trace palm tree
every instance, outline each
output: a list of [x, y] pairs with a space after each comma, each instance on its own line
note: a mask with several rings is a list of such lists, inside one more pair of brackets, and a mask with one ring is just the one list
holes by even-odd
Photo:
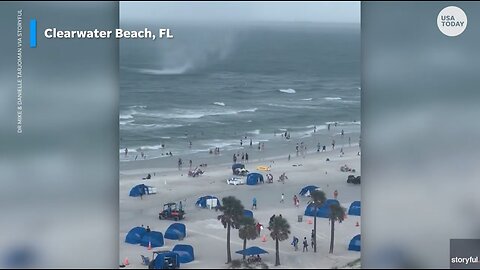
[[280, 264], [279, 251], [279, 241], [283, 241], [288, 239], [289, 238], [290, 230], [290, 226], [288, 223], [286, 219], [284, 219], [281, 215], [279, 216], [275, 216], [275, 217], [271, 219], [268, 229], [271, 231], [270, 235], [272, 239], [276, 241], [276, 257], [275, 266], [279, 266]]
[[318, 209], [326, 200], [326, 196], [324, 192], [319, 190], [315, 190], [310, 193], [311, 200], [311, 204], [313, 204], [314, 208], [314, 219], [313, 240], [313, 247], [315, 253], [317, 250], [316, 226], [317, 222], [317, 216], [316, 214]]
[[331, 234], [330, 249], [329, 253], [333, 253], [334, 243], [334, 236], [335, 222], [337, 221], [340, 223], [344, 220], [345, 216], [345, 208], [337, 204], [334, 204], [330, 206], [330, 218], [329, 216], [331, 227]]
[[[252, 217], [243, 217], [240, 221], [239, 233], [239, 237], [244, 240], [243, 245], [243, 250], [247, 249], [246, 248], [247, 240], [253, 240], [257, 238], [257, 233], [255, 221]], [[245, 260], [246, 256], [247, 255], [243, 254], [243, 260]]]
[[218, 220], [220, 220], [223, 225], [227, 230], [227, 263], [231, 263], [232, 259], [231, 260], [230, 237], [230, 232], [231, 228], [235, 229], [239, 227], [239, 222], [243, 216], [244, 207], [241, 202], [241, 201], [232, 196], [222, 198], [222, 205], [218, 208], [224, 213], [218, 216]]

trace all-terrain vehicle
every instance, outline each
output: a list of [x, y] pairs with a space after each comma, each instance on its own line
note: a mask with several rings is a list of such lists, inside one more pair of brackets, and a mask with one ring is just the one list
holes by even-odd
[[172, 203], [174, 202], [170, 203], [164, 204], [163, 211], [159, 213], [159, 218], [160, 220], [165, 219], [173, 220], [176, 221], [184, 219], [184, 215], [185, 213], [183, 209], [181, 208], [177, 208], [177, 203]]

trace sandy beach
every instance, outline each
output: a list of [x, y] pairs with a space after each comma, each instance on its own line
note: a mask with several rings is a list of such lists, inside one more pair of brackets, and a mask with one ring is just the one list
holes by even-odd
[[[138, 169], [130, 163], [128, 169], [120, 169], [120, 221], [119, 248], [121, 260], [128, 258], [130, 264], [126, 268], [147, 268], [141, 264], [141, 255], [152, 257], [152, 250], [170, 250], [178, 243], [192, 245], [195, 252], [195, 261], [180, 266], [184, 268], [226, 268], [226, 231], [217, 219], [220, 212], [196, 207], [195, 203], [198, 198], [205, 195], [212, 195], [218, 197], [234, 196], [242, 201], [245, 209], [251, 209], [253, 196], [257, 198], [258, 209], [253, 211], [255, 219], [266, 227], [261, 232], [261, 236], [266, 235], [266, 242], [262, 241], [261, 237], [247, 242], [247, 246], [259, 246], [270, 253], [262, 255], [262, 261], [272, 268], [275, 262], [275, 242], [270, 237], [267, 227], [269, 218], [274, 214], [280, 214], [287, 219], [291, 227], [291, 234], [289, 239], [280, 243], [280, 257], [281, 265], [274, 268], [340, 268], [360, 258], [360, 252], [348, 251], [348, 244], [355, 235], [360, 234], [361, 223], [357, 228], [356, 223], [361, 221], [359, 216], [348, 216], [346, 220], [335, 227], [335, 247], [333, 255], [328, 253], [330, 238], [330, 226], [327, 218], [317, 218], [317, 238], [318, 244], [316, 253], [309, 247], [309, 252], [295, 251], [290, 241], [295, 236], [302, 240], [305, 236], [310, 242], [310, 235], [313, 225], [307, 223], [314, 218], [302, 215], [310, 198], [300, 196], [300, 207], [294, 207], [293, 196], [298, 194], [303, 186], [310, 185], [317, 185], [323, 190], [328, 198], [333, 198], [333, 191], [338, 190], [338, 199], [343, 207], [348, 208], [353, 201], [360, 200], [361, 194], [360, 185], [346, 184], [347, 176], [352, 173], [340, 172], [340, 166], [346, 165], [356, 170], [355, 175], [360, 175], [359, 146], [343, 147], [345, 154], [341, 157], [339, 147], [332, 151], [329, 146], [327, 152], [311, 152], [304, 157], [293, 155], [290, 161], [284, 156], [250, 161], [245, 167], [254, 173], [258, 165], [269, 165], [276, 182], [269, 184], [265, 183], [253, 186], [245, 185], [234, 186], [226, 184], [226, 179], [232, 177], [231, 162], [226, 162], [226, 157], [219, 159], [218, 163], [209, 163], [203, 175], [193, 178], [188, 176], [188, 165], [179, 171], [176, 166], [166, 168], [160, 165], [156, 168], [150, 163], [137, 162]], [[164, 203], [181, 201], [186, 212], [185, 219], [181, 222], [185, 224], [187, 229], [187, 237], [180, 241], [165, 239], [165, 246], [151, 250], [141, 246], [124, 243], [125, 236], [132, 227], [144, 225], [162, 233], [175, 221], [159, 220], [158, 215]], [[157, 188], [157, 194], [140, 197], [130, 197], [129, 192], [132, 187], [142, 183]], [[238, 237], [238, 230], [232, 230], [232, 260], [243, 258], [234, 251], [242, 249], [243, 240]], [[289, 179], [283, 184], [277, 181], [279, 175], [285, 172]], [[280, 203], [281, 193], [285, 193], [285, 203]], [[149, 173], [153, 176], [148, 180], [141, 180]], [[302, 222], [298, 222], [298, 215], [304, 216]]]

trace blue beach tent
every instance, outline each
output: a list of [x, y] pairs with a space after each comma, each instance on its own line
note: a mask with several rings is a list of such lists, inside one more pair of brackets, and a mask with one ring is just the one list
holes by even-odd
[[164, 237], [164, 238], [172, 240], [182, 240], [185, 238], [186, 234], [186, 226], [182, 223], [174, 223], [170, 225], [165, 232]]
[[348, 250], [357, 251], [361, 251], [361, 235], [359, 234], [352, 238], [352, 239], [349, 244]]
[[148, 247], [150, 242], [152, 248], [158, 247], [162, 247], [164, 244], [164, 240], [162, 232], [152, 231], [150, 232], [145, 233], [140, 242], [141, 246], [142, 246]]
[[253, 218], [253, 212], [249, 210], [245, 209], [244, 211], [244, 215], [245, 217], [249, 217]]
[[232, 167], [232, 171], [235, 175], [235, 170], [238, 169], [244, 169], [245, 167], [245, 165], [244, 164], [236, 163], [237, 164], [233, 164]]
[[319, 189], [319, 187], [312, 185], [308, 185], [310, 186], [306, 186], [300, 190], [299, 195], [303, 196], [307, 196], [307, 197], [311, 195], [309, 194], [315, 190]]
[[135, 244], [140, 244], [141, 242], [142, 237], [146, 234], [146, 229], [142, 227], [133, 227], [127, 234], [125, 240], [126, 243]]
[[153, 194], [155, 193], [153, 189], [153, 187], [150, 187], [143, 184], [141, 184], [134, 186], [130, 191], [129, 196], [136, 197], [140, 197], [138, 196]]
[[178, 244], [173, 248], [172, 252], [178, 254], [180, 263], [187, 263], [191, 262], [195, 259], [194, 256], [194, 250], [192, 246], [190, 245], [186, 245]]
[[[340, 205], [339, 204], [339, 202], [337, 200], [333, 199], [329, 199], [326, 201], [320, 206], [317, 210], [316, 216], [318, 217], [329, 218], [330, 216], [330, 211], [331, 213], [330, 206], [334, 204]], [[314, 206], [311, 202], [306, 208], [304, 214], [306, 216], [315, 216], [314, 210]]]
[[198, 207], [205, 208], [207, 208], [207, 200], [213, 199], [215, 200], [216, 198], [217, 202], [217, 205], [221, 205], [220, 202], [220, 200], [216, 197], [209, 195], [201, 197], [197, 200], [197, 201], [195, 205]]
[[247, 185], [255, 185], [259, 183], [257, 182], [263, 182], [263, 178], [262, 174], [256, 173], [251, 173], [247, 175]]
[[361, 215], [361, 202], [359, 201], [354, 201], [350, 206], [348, 211], [348, 215], [362, 216]]
[[248, 248], [244, 250], [241, 250], [235, 252], [242, 255], [250, 256], [263, 254], [268, 253], [268, 252], [256, 246], [253, 246]]

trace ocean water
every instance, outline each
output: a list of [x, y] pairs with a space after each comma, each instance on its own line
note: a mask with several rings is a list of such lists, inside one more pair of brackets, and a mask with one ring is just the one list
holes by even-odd
[[[296, 143], [304, 142], [311, 151], [318, 143], [329, 146], [335, 137], [338, 143], [346, 144], [349, 136], [352, 143], [358, 143], [360, 131], [360, 30], [358, 25], [338, 24], [282, 24], [266, 23], [237, 25], [173, 24], [168, 25], [176, 38], [168, 40], [120, 40], [120, 153], [121, 161], [131, 161], [143, 151], [147, 159], [162, 158], [170, 151], [175, 156], [198, 159], [210, 157], [209, 150], [220, 146], [222, 155], [231, 156], [232, 152], [247, 151], [251, 138], [253, 145], [251, 152], [256, 151], [259, 142], [265, 143], [269, 156], [286, 155], [295, 150]], [[327, 123], [338, 122], [337, 127], [327, 131]], [[279, 134], [286, 131], [292, 135], [288, 141]], [[125, 147], [130, 151], [128, 156], [123, 155]], [[124, 25], [121, 27], [135, 29], [134, 25]], [[338, 134], [343, 129], [346, 134], [342, 137]], [[242, 138], [244, 146], [239, 146]]]

